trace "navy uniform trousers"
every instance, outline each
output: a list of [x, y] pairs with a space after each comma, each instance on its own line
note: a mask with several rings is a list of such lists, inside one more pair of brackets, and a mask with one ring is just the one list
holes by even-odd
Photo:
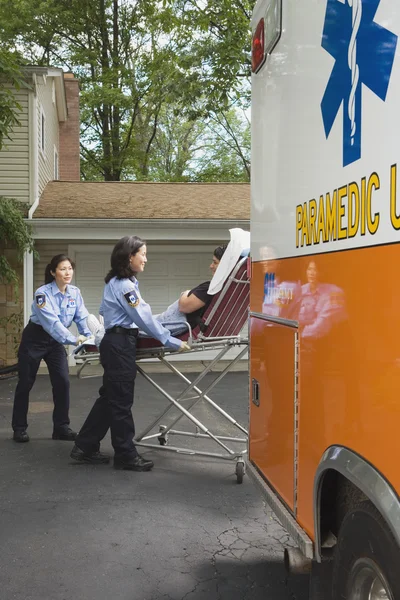
[[27, 417], [29, 402], [29, 394], [35, 381], [39, 366], [42, 359], [46, 362], [51, 380], [54, 406], [53, 417], [54, 430], [62, 430], [69, 426], [69, 389], [70, 385], [67, 358], [64, 346], [58, 342], [40, 326], [30, 321], [23, 332], [18, 353], [18, 374], [19, 378], [15, 393], [12, 421], [13, 430], [27, 429]]
[[112, 444], [117, 457], [133, 458], [138, 454], [133, 441], [135, 430], [132, 411], [136, 373], [136, 342], [137, 330], [130, 330], [119, 328], [120, 334], [107, 330], [100, 344], [100, 361], [104, 369], [103, 384], [99, 391], [99, 396], [92, 408], [75, 441], [76, 445], [84, 452], [89, 454], [99, 450], [101, 441], [110, 428]]

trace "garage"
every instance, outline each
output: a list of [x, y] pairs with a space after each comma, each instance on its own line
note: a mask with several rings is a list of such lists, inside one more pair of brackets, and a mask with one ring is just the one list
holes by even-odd
[[[229, 240], [229, 228], [238, 227], [248, 230], [250, 211], [250, 188], [248, 184], [226, 184], [115, 182], [70, 182], [54, 181], [47, 184], [32, 220], [36, 247], [40, 260], [26, 264], [24, 286], [25, 303], [30, 307], [34, 290], [42, 284], [45, 267], [54, 255], [64, 253], [77, 263], [74, 283], [80, 288], [89, 312], [98, 315], [104, 284], [104, 278], [110, 267], [110, 255], [116, 241], [126, 235], [137, 234], [147, 241], [148, 261], [144, 273], [140, 274], [140, 289], [144, 298], [151, 306], [154, 314], [161, 312], [179, 297], [181, 292], [209, 279], [211, 275], [209, 268], [215, 247]], [[25, 321], [30, 317], [26, 310]]]

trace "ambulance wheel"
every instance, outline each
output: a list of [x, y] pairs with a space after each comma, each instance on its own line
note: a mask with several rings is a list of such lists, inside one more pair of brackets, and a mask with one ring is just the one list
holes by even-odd
[[400, 596], [400, 573], [399, 569], [400, 549], [382, 516], [370, 502], [364, 502], [347, 513], [340, 527], [335, 554], [333, 581], [333, 600], [398, 600]]
[[243, 482], [243, 478], [245, 473], [245, 466], [243, 461], [238, 461], [236, 464], [236, 471], [237, 483], [240, 484]]

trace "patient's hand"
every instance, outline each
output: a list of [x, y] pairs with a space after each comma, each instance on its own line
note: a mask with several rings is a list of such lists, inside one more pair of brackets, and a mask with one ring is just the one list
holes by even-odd
[[179, 352], [186, 352], [191, 350], [191, 349], [190, 345], [186, 342], [182, 342], [180, 349], [179, 347]]

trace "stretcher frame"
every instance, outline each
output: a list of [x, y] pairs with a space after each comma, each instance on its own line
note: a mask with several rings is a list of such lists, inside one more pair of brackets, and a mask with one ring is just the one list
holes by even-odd
[[[248, 319], [249, 303], [249, 280], [247, 272], [247, 256], [239, 261], [226, 281], [221, 291], [215, 295], [203, 318], [202, 328], [196, 327], [193, 331], [187, 323], [187, 332], [176, 337], [188, 342], [191, 348], [190, 353], [201, 353], [211, 350], [218, 350], [217, 354], [192, 381], [170, 359], [177, 355], [176, 351], [168, 350], [156, 340], [141, 337], [137, 350], [137, 370], [168, 402], [167, 407], [139, 434], [135, 436], [135, 445], [148, 448], [193, 456], [197, 455], [226, 460], [235, 462], [235, 472], [238, 483], [242, 483], [245, 472], [245, 459], [248, 443], [248, 433], [246, 429], [209, 397], [209, 393], [233, 368], [248, 352], [248, 337], [240, 334]], [[153, 379], [146, 370], [144, 361], [151, 358], [156, 358], [186, 385], [183, 391], [174, 397]], [[216, 431], [209, 428], [190, 412], [203, 402], [231, 425], [233, 430], [239, 432], [239, 438], [232, 435], [221, 435]], [[99, 363], [99, 352], [88, 352], [84, 345], [75, 355], [75, 361], [79, 365], [77, 374], [80, 379], [99, 375], [83, 375], [87, 365]], [[170, 445], [170, 436], [179, 436], [191, 439], [208, 439], [217, 447], [215, 451], [202, 450], [176, 445]], [[225, 366], [205, 389], [198, 387], [203, 379], [225, 358], [227, 353], [234, 347], [239, 347], [239, 353], [231, 360]], [[194, 432], [174, 428], [184, 416], [194, 425]], [[161, 422], [174, 408], [177, 414], [167, 426]]]

